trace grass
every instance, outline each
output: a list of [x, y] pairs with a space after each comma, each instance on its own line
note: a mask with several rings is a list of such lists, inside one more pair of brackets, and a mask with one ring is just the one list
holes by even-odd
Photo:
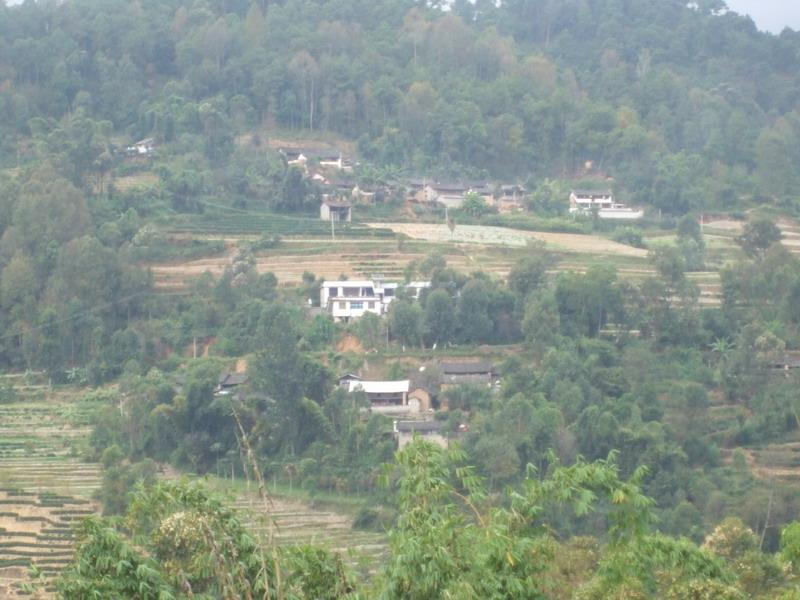
[[[169, 222], [163, 224], [170, 232], [177, 233], [221, 234], [230, 235], [240, 234], [294, 236], [331, 236], [331, 224], [317, 218], [305, 216], [290, 216], [266, 213], [249, 213], [213, 215], [180, 215], [170, 218]], [[354, 237], [392, 238], [396, 235], [388, 229], [371, 228], [355, 223], [342, 223], [335, 226], [335, 235], [341, 237]]]

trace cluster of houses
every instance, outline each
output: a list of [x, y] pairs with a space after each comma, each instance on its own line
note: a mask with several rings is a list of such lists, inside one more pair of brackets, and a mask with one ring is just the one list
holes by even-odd
[[[411, 379], [384, 381], [375, 381], [365, 380], [356, 374], [348, 373], [339, 378], [339, 386], [351, 393], [363, 393], [369, 402], [369, 412], [393, 418], [393, 433], [401, 450], [417, 435], [425, 438], [445, 448], [449, 441], [444, 422], [436, 418], [437, 411], [447, 411], [448, 407], [444, 398], [435, 398], [430, 388]], [[441, 391], [457, 385], [469, 385], [493, 387], [498, 383], [499, 379], [494, 367], [488, 362], [471, 360], [469, 361], [441, 361], [437, 364], [440, 375], [437, 388]], [[467, 431], [465, 426], [459, 428], [459, 432]]]
[[[440, 393], [454, 386], [465, 385], [495, 388], [499, 382], [498, 374], [491, 363], [475, 360], [442, 361], [434, 365], [436, 376], [432, 379], [429, 375], [424, 381], [413, 376], [408, 379], [396, 380], [368, 380], [349, 372], [338, 379], [338, 387], [352, 394], [364, 394], [370, 405], [362, 410], [366, 413], [384, 415], [392, 420], [392, 433], [401, 449], [418, 435], [446, 448], [451, 436], [468, 431], [466, 426], [459, 427], [459, 431], [447, 433], [445, 429], [446, 424], [435, 416], [448, 410], [447, 401]], [[240, 372], [225, 372], [219, 378], [215, 394], [222, 396], [234, 394], [237, 388], [248, 383], [248, 374]], [[179, 385], [185, 384], [185, 377], [180, 377]], [[438, 390], [439, 396], [435, 395], [434, 390]]]
[[[504, 185], [492, 186], [487, 183], [457, 184], [451, 183], [428, 183], [417, 180], [410, 180], [399, 183], [407, 201], [421, 206], [460, 209], [470, 195], [476, 196], [488, 207], [502, 214], [526, 211], [527, 190], [522, 185]], [[644, 217], [644, 211], [616, 201], [612, 191], [594, 191], [572, 190], [569, 199], [569, 213], [577, 217], [596, 217], [606, 220], [634, 221]], [[338, 183], [328, 193], [324, 194], [320, 209], [320, 218], [326, 221], [351, 222], [354, 205], [375, 202], [379, 194], [384, 197], [392, 196], [395, 191], [386, 188], [366, 190], [351, 185]]]

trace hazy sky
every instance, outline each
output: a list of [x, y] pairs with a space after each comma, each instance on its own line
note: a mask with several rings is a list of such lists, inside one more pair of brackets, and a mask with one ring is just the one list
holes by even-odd
[[757, 24], [759, 28], [777, 33], [787, 26], [800, 31], [800, 1], [796, 0], [725, 0], [730, 9], [740, 13], [750, 15]]
[[[800, 30], [800, 0], [726, 0], [727, 5], [734, 11], [751, 16], [760, 29], [778, 33], [786, 26], [796, 30]], [[21, 3], [23, 0], [6, 0], [9, 5]]]

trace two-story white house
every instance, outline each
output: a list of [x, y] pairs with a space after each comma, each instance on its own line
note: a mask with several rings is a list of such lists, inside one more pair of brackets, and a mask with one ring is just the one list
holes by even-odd
[[609, 191], [589, 191], [573, 190], [570, 195], [570, 213], [575, 214], [590, 215], [596, 213], [599, 218], [604, 219], [629, 220], [641, 219], [644, 215], [643, 211], [631, 208], [621, 203], [615, 202], [613, 192]]
[[369, 313], [382, 316], [387, 312], [389, 304], [396, 298], [398, 283], [388, 283], [377, 279], [373, 280], [334, 281], [323, 283], [320, 292], [320, 307], [326, 311], [337, 321], [348, 322]]

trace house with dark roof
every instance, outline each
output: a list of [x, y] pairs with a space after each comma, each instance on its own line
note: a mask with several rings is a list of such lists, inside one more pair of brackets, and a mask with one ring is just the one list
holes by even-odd
[[406, 421], [394, 421], [393, 432], [398, 444], [398, 448], [402, 449], [406, 446], [413, 440], [415, 435], [432, 442], [444, 448], [448, 447], [448, 441], [443, 432], [443, 423], [439, 421], [433, 420], [417, 421], [410, 420]]
[[494, 383], [497, 377], [493, 365], [487, 362], [481, 361], [465, 361], [461, 362], [451, 361], [443, 361], [438, 365], [442, 374], [442, 388], [450, 386], [465, 384], [478, 385], [490, 385]]
[[337, 382], [338, 386], [347, 390], [349, 390], [350, 386], [350, 382], [355, 381], [362, 381], [361, 377], [355, 374], [351, 373], [347, 373], [338, 378]]
[[220, 375], [216, 394], [223, 395], [230, 394], [235, 388], [245, 384], [249, 379], [247, 373], [231, 373], [227, 372]]
[[794, 352], [788, 352], [780, 358], [782, 359], [777, 360], [773, 366], [774, 370], [791, 371], [800, 369], [800, 353]]

